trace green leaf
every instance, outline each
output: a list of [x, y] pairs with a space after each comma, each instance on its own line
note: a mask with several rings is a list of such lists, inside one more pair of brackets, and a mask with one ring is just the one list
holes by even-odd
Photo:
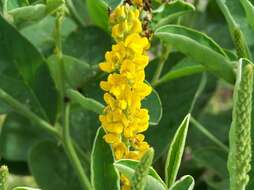
[[80, 190], [82, 189], [79, 182], [77, 177], [74, 172], [65, 153], [61, 147], [56, 142], [48, 141], [42, 141], [33, 147], [30, 154], [29, 161], [29, 165], [32, 175], [34, 176], [37, 183], [42, 189], [51, 190], [61, 189], [62, 190], [69, 190], [71, 189]]
[[89, 110], [99, 114], [103, 114], [102, 113], [104, 109], [104, 105], [103, 105], [99, 102], [91, 98], [87, 98], [77, 91], [69, 89], [68, 91], [67, 89], [67, 95], [72, 101], [73, 102], [78, 104], [83, 108], [86, 110]]
[[233, 83], [235, 77], [232, 64], [225, 55], [224, 51], [214, 42], [208, 37], [204, 34], [185, 27], [173, 25], [169, 25], [160, 28], [155, 31], [155, 35], [165, 42], [171, 45], [177, 49], [181, 52], [191, 57], [196, 61], [206, 67], [208, 71], [210, 71], [217, 76], [224, 79], [229, 82]]
[[175, 0], [177, 1], [168, 2], [170, 3], [167, 2], [161, 5], [158, 9], [153, 11], [154, 13], [153, 18], [153, 22], [156, 22], [156, 28], [170, 23], [171, 22], [183, 15], [190, 12], [195, 11], [195, 7], [190, 3], [180, 0]]
[[31, 23], [34, 22], [38, 21], [42, 19], [48, 15], [54, 13], [59, 7], [63, 5], [64, 1], [62, 0], [47, 0], [47, 3], [45, 4], [38, 4], [26, 6], [18, 7], [9, 11], [8, 12], [9, 15], [11, 15], [13, 20], [15, 24], [19, 26], [23, 26]]
[[[94, 74], [90, 66], [90, 65], [83, 61], [77, 59], [73, 57], [65, 55], [63, 55], [64, 71], [65, 80], [67, 84], [65, 85], [68, 87], [74, 88], [78, 88], [83, 85], [88, 78], [94, 75]], [[57, 60], [57, 55], [53, 55], [49, 57], [47, 61], [52, 75], [55, 81], [56, 86], [59, 90], [61, 85], [59, 75], [57, 68], [57, 64], [59, 64]]]
[[107, 4], [106, 5], [105, 1], [99, 0], [96, 1], [92, 0], [86, 0], [86, 4], [89, 16], [94, 24], [98, 26], [104, 30], [107, 31], [109, 30], [109, 26], [108, 17], [109, 10]]
[[3, 127], [2, 132], [0, 135], [0, 155], [4, 158], [8, 160], [15, 161], [27, 161], [28, 157], [28, 154], [34, 144], [43, 139], [48, 138], [38, 127], [33, 124], [28, 120], [17, 114], [11, 113], [7, 115], [7, 117]]
[[22, 102], [26, 105], [33, 111], [45, 119], [52, 121], [54, 121], [56, 113], [57, 105], [56, 106], [57, 93], [47, 65], [42, 56], [34, 46], [30, 43], [20, 34], [8, 23], [0, 16], [0, 61], [1, 65], [0, 74], [0, 87], [13, 97]]
[[152, 125], [158, 125], [162, 117], [162, 107], [160, 98], [158, 94], [155, 89], [153, 89], [151, 94], [142, 101], [142, 106], [147, 109], [149, 110], [149, 124]]
[[175, 181], [179, 170], [183, 154], [185, 145], [185, 141], [186, 141], [189, 123], [190, 117], [191, 117], [189, 113], [184, 119], [176, 132], [174, 137], [170, 145], [167, 157], [165, 168], [165, 176], [166, 180], [165, 180], [169, 188], [170, 187], [171, 187]]
[[89, 19], [86, 3], [86, 1], [82, 0], [66, 0], [66, 4], [68, 8], [73, 16], [74, 19], [82, 26], [84, 26], [90, 23], [90, 17]]
[[192, 176], [187, 175], [185, 176], [184, 176], [173, 184], [173, 186], [168, 190], [193, 190], [194, 188], [194, 184], [195, 184], [194, 180]]
[[73, 56], [74, 57], [80, 59], [84, 61], [90, 65], [94, 65], [99, 63], [100, 61], [104, 60], [104, 55], [111, 47], [112, 41], [110, 36], [102, 30], [100, 28], [93, 26], [87, 26], [89, 27], [80, 28], [76, 31], [70, 34], [66, 40], [64, 42], [63, 47], [63, 51], [65, 55]]
[[[44, 17], [41, 21], [33, 23], [21, 29], [20, 32], [36, 47], [41, 51], [39, 52], [46, 53], [51, 52], [55, 45], [55, 40], [53, 34], [55, 26], [55, 17], [51, 16]], [[71, 32], [73, 32], [76, 28], [76, 26], [74, 22], [70, 18], [66, 17], [65, 17], [63, 22], [61, 31], [62, 31], [61, 35], [64, 40]]]
[[38, 21], [45, 17], [47, 14], [47, 6], [43, 4], [38, 4], [34, 5], [28, 6], [16, 8], [8, 12], [8, 14], [12, 16], [15, 24], [18, 25], [25, 24], [23, 23], [29, 22], [33, 22]]
[[114, 167], [113, 162], [114, 164], [114, 159], [110, 145], [105, 142], [103, 138], [105, 134], [103, 128], [99, 128], [94, 142], [93, 149], [91, 157], [91, 180], [93, 188], [97, 190], [119, 190], [120, 188], [120, 180], [119, 175], [115, 168]]
[[[150, 175], [148, 175], [145, 179], [145, 190], [165, 190], [167, 189], [163, 186], [164, 185], [159, 182], [161, 181], [159, 181], [155, 178]], [[123, 164], [119, 163], [115, 162], [117, 163], [114, 163], [114, 165], [118, 170], [121, 173], [130, 179], [132, 178], [135, 172], [135, 170], [133, 168]]]
[[[122, 159], [117, 161], [116, 160], [115, 164], [125, 165], [125, 166], [130, 168], [134, 170], [135, 170], [139, 162], [135, 160], [126, 159]], [[158, 173], [151, 167], [150, 166], [149, 172], [148, 174], [156, 179], [165, 187], [166, 187], [166, 185], [160, 177]]]

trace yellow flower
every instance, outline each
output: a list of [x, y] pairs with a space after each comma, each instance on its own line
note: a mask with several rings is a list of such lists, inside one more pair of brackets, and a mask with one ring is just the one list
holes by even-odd
[[122, 188], [120, 189], [125, 190], [130, 190], [131, 188], [131, 184], [129, 179], [123, 175], [122, 174], [120, 178], [121, 182], [121, 186]]
[[113, 148], [115, 155], [115, 159], [118, 160], [123, 158], [127, 152], [128, 150], [125, 144], [121, 142], [117, 144], [113, 144]]
[[147, 38], [146, 37], [142, 37], [138, 34], [136, 33], [132, 33], [134, 34], [131, 34], [126, 38], [124, 43], [125, 47], [126, 47], [133, 51], [133, 53], [138, 54], [143, 54], [145, 50], [147, 50], [150, 46], [150, 44]]
[[109, 134], [104, 135], [104, 137], [103, 137], [106, 142], [110, 144], [115, 144], [120, 143], [121, 139], [120, 141], [120, 138], [118, 134], [111, 133], [107, 133]]

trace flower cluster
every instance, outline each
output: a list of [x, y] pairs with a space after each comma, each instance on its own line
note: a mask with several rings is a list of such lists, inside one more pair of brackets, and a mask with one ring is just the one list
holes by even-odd
[[117, 43], [111, 47], [113, 49], [105, 54], [105, 62], [100, 63], [100, 69], [105, 72], [109, 73], [107, 81], [101, 81], [100, 86], [105, 91], [104, 98], [106, 105], [104, 112], [99, 118], [106, 133], [104, 138], [107, 143], [111, 144], [113, 149], [115, 158], [116, 160], [124, 158], [139, 160], [143, 154], [149, 147], [148, 143], [144, 141], [144, 136], [142, 132], [146, 131], [149, 125], [149, 117], [148, 110], [141, 107], [141, 101], [153, 91], [150, 86], [144, 82], [145, 78], [144, 68], [148, 65], [149, 58], [146, 52], [150, 45], [148, 40], [146, 37], [142, 37], [142, 25], [140, 19], [140, 13], [138, 9], [127, 4], [117, 7], [110, 16], [110, 22], [112, 26], [112, 35]]

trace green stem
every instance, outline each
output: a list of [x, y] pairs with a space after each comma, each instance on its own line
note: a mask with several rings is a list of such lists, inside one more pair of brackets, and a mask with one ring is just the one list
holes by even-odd
[[13, 108], [13, 110], [19, 113], [25, 117], [29, 119], [35, 123], [44, 130], [56, 137], [58, 138], [60, 137], [60, 133], [54, 127], [44, 120], [29, 110], [26, 106], [22, 104], [14, 98], [7, 93], [2, 89], [0, 87], [0, 99], [1, 99]]
[[227, 153], [229, 152], [229, 148], [225, 145], [216, 137], [201, 124], [196, 120], [192, 117], [191, 116], [190, 121], [193, 125], [195, 127], [202, 133], [206, 136], [213, 142], [223, 150]]
[[177, 70], [173, 71], [175, 70], [169, 72], [163, 76], [158, 80], [155, 82], [154, 82], [153, 86], [156, 87], [162, 84], [170, 81], [173, 80], [177, 79], [181, 77], [188, 76], [193, 74], [200, 73], [206, 71], [205, 67], [201, 65], [194, 65], [196, 66], [191, 66], [187, 67]]
[[169, 46], [164, 46], [162, 43], [162, 54], [161, 54], [159, 62], [156, 70], [153, 77], [152, 81], [151, 83], [153, 87], [155, 83], [156, 84], [159, 79], [165, 63], [169, 55], [171, 48], [167, 47]]
[[192, 113], [193, 109], [194, 109], [195, 105], [196, 104], [199, 97], [201, 95], [205, 88], [207, 83], [207, 77], [206, 73], [203, 73], [198, 87], [193, 99], [189, 112], [190, 113]]
[[57, 11], [57, 15], [55, 27], [55, 42], [56, 48], [55, 46], [56, 55], [58, 62], [57, 67], [58, 65], [58, 70], [57, 72], [60, 83], [59, 87], [60, 95], [60, 107], [63, 113], [64, 111], [64, 101], [65, 89], [64, 72], [64, 65], [62, 51], [62, 47], [61, 30], [64, 17], [64, 12], [63, 8], [61, 8]]
[[63, 137], [64, 147], [66, 153], [74, 168], [77, 175], [80, 181], [83, 188], [83, 189], [90, 190], [92, 189], [89, 179], [86, 175], [83, 168], [81, 163], [78, 157], [72, 142], [70, 135], [69, 124], [70, 106], [68, 103], [65, 108], [64, 121]]

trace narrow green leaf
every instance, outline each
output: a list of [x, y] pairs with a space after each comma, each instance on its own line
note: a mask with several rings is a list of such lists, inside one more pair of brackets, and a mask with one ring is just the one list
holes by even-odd
[[120, 190], [120, 178], [118, 173], [114, 167], [113, 162], [114, 164], [114, 159], [110, 145], [105, 142], [103, 138], [105, 134], [103, 128], [99, 128], [97, 132], [97, 134], [95, 138], [91, 157], [91, 180], [93, 188], [97, 190]]
[[211, 72], [215, 75], [226, 80], [231, 83], [233, 83], [235, 78], [235, 74], [234, 74], [232, 62], [230, 62], [222, 48], [219, 46], [206, 35], [191, 29], [182, 26], [168, 25], [155, 30], [155, 36], [159, 37], [163, 41], [171, 45], [178, 50], [183, 53], [191, 57], [196, 61], [204, 66], [207, 70]]
[[181, 16], [187, 13], [191, 12], [195, 10], [195, 7], [190, 3], [180, 0], [175, 0], [177, 1], [168, 2], [170, 3], [167, 2], [161, 5], [158, 9], [153, 11], [154, 12], [153, 21], [157, 23], [156, 26], [156, 28], [168, 24], [180, 16]]
[[84, 96], [80, 93], [78, 91], [69, 89], [68, 91], [67, 89], [67, 95], [74, 103], [78, 103], [81, 107], [87, 110], [93, 111], [94, 112], [100, 114], [103, 112], [104, 106], [99, 102], [91, 98], [88, 98]]
[[168, 190], [193, 190], [194, 188], [194, 184], [195, 184], [194, 180], [192, 176], [187, 175], [185, 176], [184, 176], [173, 184], [173, 186]]
[[7, 185], [8, 181], [8, 177], [9, 173], [8, 172], [8, 168], [5, 166], [1, 166], [0, 169], [0, 189], [3, 190], [7, 190], [8, 188], [8, 183]]
[[[150, 175], [148, 175], [147, 177], [146, 175], [145, 182], [145, 190], [165, 190], [168, 189], [155, 178]], [[114, 163], [114, 165], [118, 170], [121, 173], [125, 176], [129, 178], [130, 179], [132, 178], [135, 172], [134, 168], [133, 170], [132, 168], [120, 163]]]
[[165, 172], [166, 184], [170, 187], [173, 185], [176, 179], [181, 162], [183, 153], [184, 151], [185, 143], [187, 135], [189, 124], [190, 117], [191, 117], [189, 113], [184, 119], [176, 132], [174, 137], [170, 145], [167, 157], [165, 168]]
[[235, 85], [233, 102], [234, 101], [232, 118], [233, 118], [229, 136], [230, 148], [228, 159], [228, 168], [230, 176], [230, 190], [234, 190], [245, 189], [249, 181], [249, 176], [248, 174], [251, 168], [250, 164], [252, 155], [251, 150], [251, 146], [252, 142], [251, 137], [251, 123], [252, 101], [253, 81], [254, 67], [252, 63], [246, 59], [240, 59], [238, 67], [237, 80]]
[[134, 190], [144, 190], [145, 186], [145, 179], [148, 175], [151, 164], [152, 165], [154, 154], [154, 150], [151, 148], [145, 152], [140, 161], [135, 169], [134, 175], [132, 176], [131, 183], [131, 189]]

